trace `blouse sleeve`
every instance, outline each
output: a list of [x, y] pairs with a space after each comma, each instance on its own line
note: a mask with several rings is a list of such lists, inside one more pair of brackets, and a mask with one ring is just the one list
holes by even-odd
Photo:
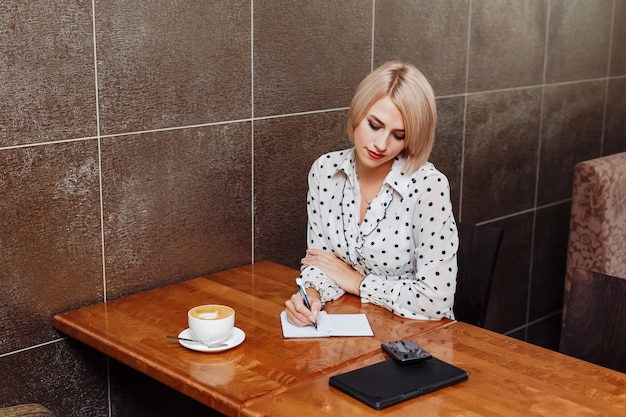
[[[325, 203], [320, 200], [320, 185], [319, 187], [320, 173], [319, 164], [317, 161], [310, 170], [308, 178], [309, 188], [307, 196], [307, 213], [308, 217], [307, 238], [307, 247], [311, 248], [327, 250], [324, 237], [326, 232], [322, 226], [320, 207]], [[345, 293], [339, 286], [322, 271], [318, 268], [311, 266], [301, 268], [301, 277], [305, 288], [312, 287], [316, 289], [320, 295], [320, 299], [323, 305], [327, 302], [337, 299]]]
[[427, 176], [421, 190], [414, 212], [414, 228], [413, 237], [416, 244], [413, 255], [416, 267], [414, 273], [395, 276], [382, 276], [368, 273], [361, 283], [360, 292], [362, 300], [382, 306], [401, 316], [416, 319], [439, 319], [443, 317], [453, 318], [454, 293], [456, 289], [458, 234], [450, 200], [448, 180], [442, 174]]

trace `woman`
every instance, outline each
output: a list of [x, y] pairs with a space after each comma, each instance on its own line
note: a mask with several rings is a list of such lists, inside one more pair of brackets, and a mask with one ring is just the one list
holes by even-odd
[[454, 316], [452, 310], [456, 285], [458, 235], [451, 204], [448, 179], [427, 161], [433, 146], [437, 115], [433, 90], [425, 78], [414, 66], [398, 62], [389, 62], [379, 67], [365, 78], [358, 87], [349, 109], [347, 132], [354, 148], [323, 155], [314, 163], [309, 173], [307, 250], [306, 257], [302, 259], [301, 279], [310, 303], [310, 311], [304, 304], [298, 292], [285, 302], [288, 320], [297, 327], [314, 324], [324, 304], [347, 293], [360, 296], [362, 302], [371, 302], [404, 317], [416, 319], [437, 319]]

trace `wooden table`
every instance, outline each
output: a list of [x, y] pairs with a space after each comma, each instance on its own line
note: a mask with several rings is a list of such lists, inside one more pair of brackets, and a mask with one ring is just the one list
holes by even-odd
[[[467, 324], [450, 321], [415, 321], [399, 317], [379, 307], [361, 303], [357, 297], [347, 296], [326, 305], [326, 311], [333, 313], [366, 313], [374, 331], [375, 337], [340, 337], [300, 340], [283, 338], [279, 318], [285, 301], [295, 290], [297, 271], [271, 262], [261, 262], [58, 315], [54, 319], [55, 328], [185, 394], [229, 416], [274, 417], [299, 415], [330, 416], [374, 415], [379, 416], [622, 416], [626, 416], [626, 374], [613, 371]], [[437, 357], [469, 372], [470, 380], [380, 411], [374, 410], [327, 385], [329, 376], [385, 360], [379, 346], [383, 341], [412, 338]], [[201, 353], [185, 349], [177, 341], [165, 338], [167, 334], [177, 334], [187, 326], [186, 312], [191, 307], [206, 303], [223, 303], [236, 309], [236, 325], [246, 333], [246, 339], [239, 347], [219, 353]]]
[[[300, 340], [283, 338], [279, 317], [284, 308], [284, 302], [296, 289], [294, 280], [299, 271], [269, 262], [261, 262], [98, 304], [55, 316], [54, 325], [59, 330], [135, 369], [229, 416], [237, 416], [245, 409], [261, 399], [275, 396], [294, 387], [320, 383], [327, 374], [354, 364], [359, 365], [370, 358], [378, 358], [382, 342], [425, 335], [454, 322], [449, 320], [435, 321], [417, 321], [401, 318], [377, 306], [361, 303], [357, 297], [347, 296], [328, 304], [325, 309], [331, 313], [366, 313], [374, 332], [375, 337], [340, 337]], [[166, 335], [177, 335], [187, 327], [186, 311], [194, 305], [216, 303], [229, 305], [236, 310], [236, 325], [246, 333], [246, 340], [236, 348], [218, 353], [202, 353], [186, 349], [175, 340], [167, 339]]]
[[596, 416], [601, 417], [626, 416], [626, 374], [614, 371], [477, 327], [463, 323], [454, 323], [413, 339], [435, 356], [470, 372], [469, 380], [380, 411], [374, 410], [327, 385], [330, 376], [384, 360], [383, 354], [379, 353], [305, 383], [292, 386], [282, 393], [264, 398], [242, 410], [242, 415], [248, 417], [310, 415], [317, 417], [330, 416], [455, 416], [524, 416]]

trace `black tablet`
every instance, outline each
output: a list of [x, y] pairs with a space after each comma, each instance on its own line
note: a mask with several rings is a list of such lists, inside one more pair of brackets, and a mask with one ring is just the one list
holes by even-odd
[[451, 385], [467, 380], [469, 376], [468, 372], [436, 358], [432, 358], [416, 362], [406, 363], [401, 363], [393, 359], [371, 365], [345, 373], [333, 376], [329, 380], [330, 385], [373, 408], [379, 410]]

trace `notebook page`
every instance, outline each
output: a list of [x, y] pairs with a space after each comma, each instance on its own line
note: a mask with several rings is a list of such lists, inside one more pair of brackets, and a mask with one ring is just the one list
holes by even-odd
[[292, 325], [288, 320], [285, 312], [283, 311], [280, 316], [283, 333], [284, 338], [314, 338], [336, 336], [373, 336], [373, 332], [365, 314], [328, 314], [324, 311], [321, 311], [318, 317], [318, 329], [316, 330], [313, 326], [299, 327]]
[[331, 336], [373, 336], [373, 332], [366, 315], [364, 314], [332, 314], [327, 316], [327, 323], [329, 330]]

